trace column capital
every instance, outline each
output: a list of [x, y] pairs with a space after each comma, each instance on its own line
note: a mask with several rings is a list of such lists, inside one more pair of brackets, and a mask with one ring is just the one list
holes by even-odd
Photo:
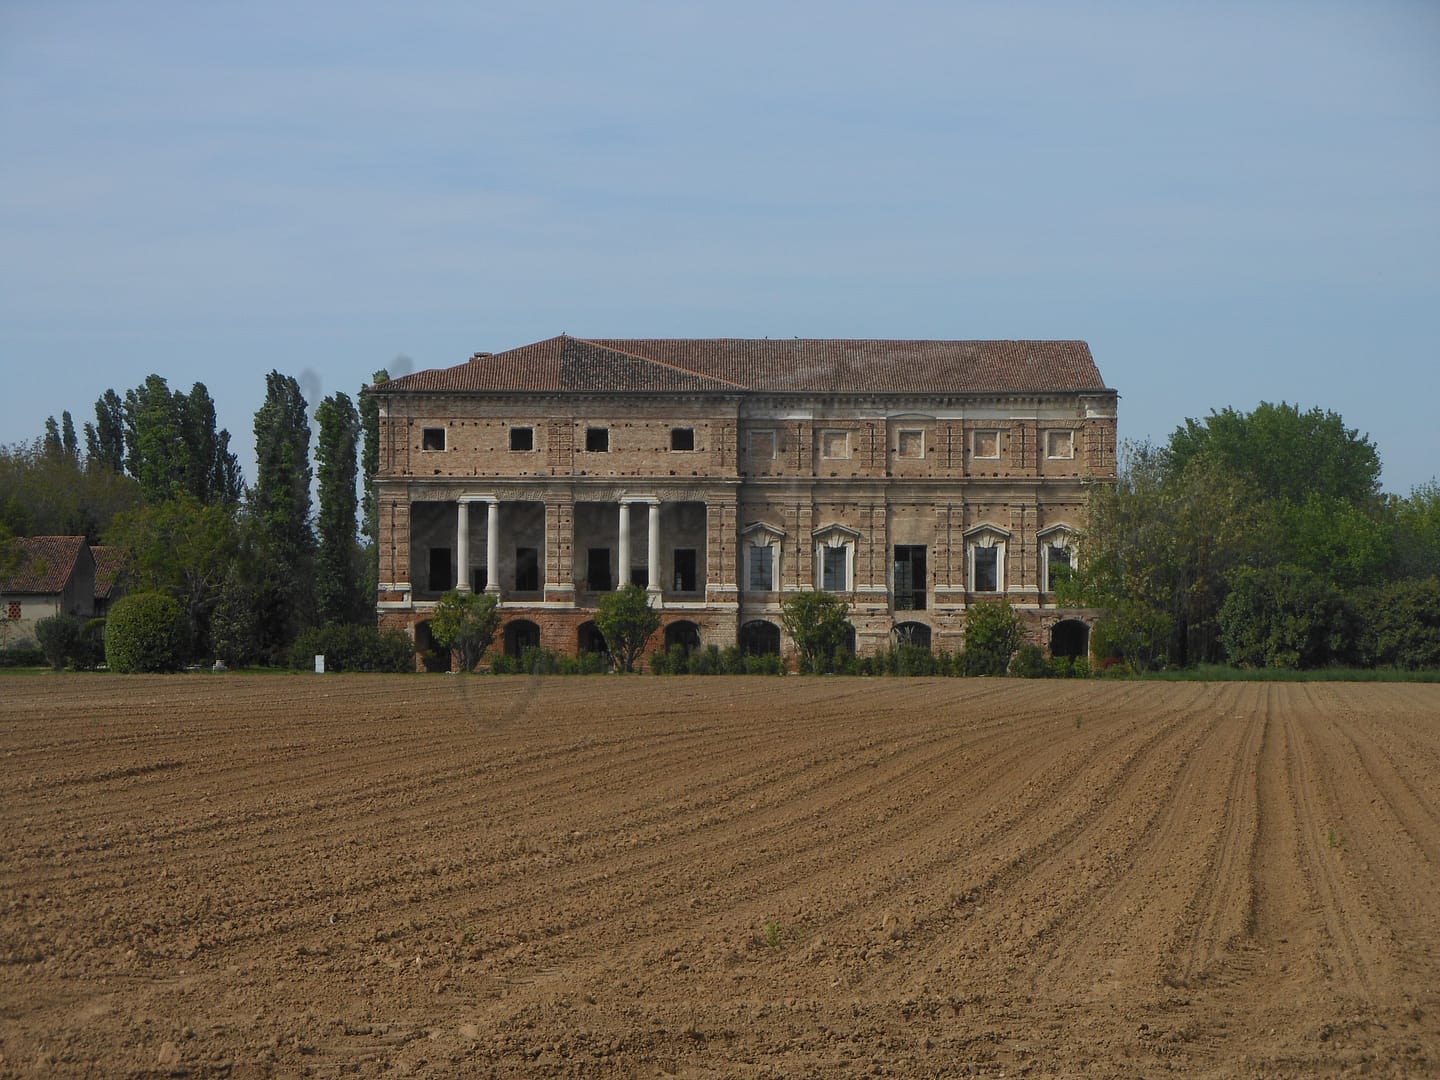
[[499, 503], [500, 499], [495, 494], [465, 494], [458, 497], [456, 501], [462, 504], [485, 504], [494, 505]]

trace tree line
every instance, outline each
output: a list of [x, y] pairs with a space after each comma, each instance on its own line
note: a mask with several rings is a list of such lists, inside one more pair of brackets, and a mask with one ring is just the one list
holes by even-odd
[[[169, 665], [218, 659], [228, 664], [284, 664], [304, 634], [313, 646], [317, 629], [354, 628], [362, 639], [374, 635], [376, 506], [370, 482], [378, 452], [378, 410], [371, 399], [338, 392], [325, 397], [314, 410], [314, 454], [309, 406], [295, 377], [271, 370], [254, 421], [256, 468], [254, 483], [247, 485], [204, 383], [173, 391], [159, 374], [122, 394], [107, 388], [94, 404], [95, 420], [83, 423], [83, 445], [70, 412], [46, 420], [44, 434], [29, 443], [0, 448], [0, 542], [19, 535], [85, 535], [90, 542], [116, 546], [124, 552], [126, 592], [163, 595], [178, 610], [180, 624]], [[368, 646], [353, 633], [335, 634], [359, 656]], [[362, 460], [366, 463], [363, 501], [356, 495]], [[400, 650], [392, 640], [384, 652], [389, 663]], [[389, 378], [383, 369], [372, 377], [377, 384]], [[318, 497], [318, 513], [312, 505], [312, 482]]]

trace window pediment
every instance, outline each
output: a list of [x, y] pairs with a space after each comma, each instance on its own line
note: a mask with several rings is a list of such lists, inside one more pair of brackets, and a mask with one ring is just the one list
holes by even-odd
[[785, 535], [784, 530], [767, 522], [761, 521], [755, 521], [744, 526], [741, 530], [741, 534], [749, 543], [757, 545], [775, 544], [782, 542]]
[[1011, 535], [1010, 531], [990, 523], [983, 523], [965, 531], [964, 536], [968, 543], [975, 546], [984, 547], [990, 547], [1007, 542]]
[[861, 535], [859, 531], [837, 523], [832, 523], [815, 530], [812, 534], [813, 538], [821, 545], [832, 547], [836, 547], [855, 542]]

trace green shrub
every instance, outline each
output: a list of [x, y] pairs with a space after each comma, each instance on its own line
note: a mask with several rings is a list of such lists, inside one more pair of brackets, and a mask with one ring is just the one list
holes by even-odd
[[1052, 673], [1052, 667], [1047, 663], [1042, 647], [1032, 643], [1026, 643], [1019, 646], [1009, 667], [1009, 673], [1013, 676], [1021, 678], [1040, 678], [1049, 677]]
[[0, 667], [11, 668], [32, 667], [41, 666], [46, 663], [45, 653], [38, 647], [22, 646], [0, 650]]
[[39, 619], [35, 624], [35, 635], [45, 659], [54, 671], [63, 670], [84, 625], [79, 618], [65, 613]]
[[1005, 599], [995, 602], [984, 602], [971, 605], [966, 614], [965, 633], [966, 673], [973, 676], [984, 675], [997, 676], [1006, 674], [1012, 657], [1023, 642], [1023, 623]]
[[1361, 659], [1368, 665], [1414, 670], [1440, 667], [1440, 579], [1433, 577], [1427, 579], [1398, 581], [1360, 595], [1356, 609], [1361, 623]]
[[414, 646], [410, 638], [402, 631], [394, 629], [381, 630], [374, 625], [329, 624], [301, 631], [289, 652], [291, 667], [301, 670], [310, 670], [316, 655], [325, 655], [326, 672], [381, 672], [400, 673], [413, 671], [414, 665]]
[[143, 592], [129, 595], [116, 602], [107, 621], [105, 641], [106, 660], [111, 672], [126, 673], [173, 671], [179, 668], [186, 638], [187, 624], [183, 610], [175, 600], [161, 593]]

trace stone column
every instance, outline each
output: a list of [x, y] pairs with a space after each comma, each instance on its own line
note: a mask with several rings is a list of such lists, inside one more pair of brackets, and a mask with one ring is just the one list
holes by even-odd
[[501, 592], [499, 580], [499, 499], [487, 500], [487, 549], [486, 553], [487, 575], [486, 592], [497, 595]]
[[622, 500], [619, 507], [618, 564], [617, 588], [623, 588], [630, 583], [632, 543], [631, 532], [632, 519], [630, 502]]
[[456, 554], [456, 589], [467, 593], [471, 588], [469, 573], [469, 521], [470, 499], [463, 497], [458, 500]]
[[648, 540], [648, 575], [649, 579], [648, 590], [658, 598], [662, 590], [660, 575], [660, 504], [657, 499], [649, 503]]

